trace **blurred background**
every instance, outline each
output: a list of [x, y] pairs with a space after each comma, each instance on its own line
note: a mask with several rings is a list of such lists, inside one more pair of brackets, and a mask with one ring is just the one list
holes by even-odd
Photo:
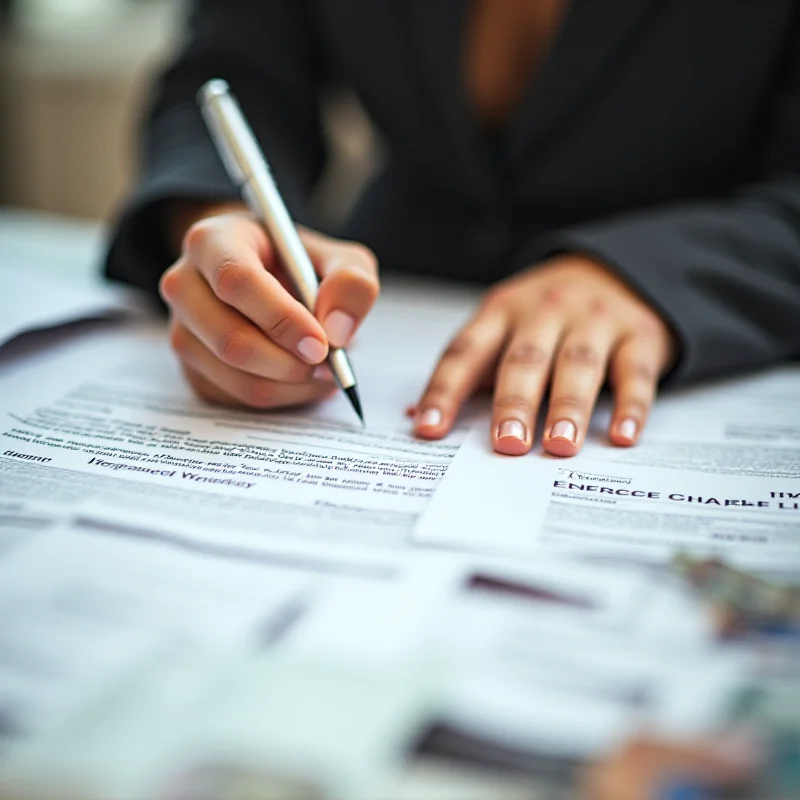
[[[161, 67], [179, 45], [188, 4], [185, 0], [0, 0], [0, 206], [61, 214], [91, 220], [111, 220], [135, 176], [137, 132], [150, 85]], [[357, 103], [344, 92], [332, 90], [325, 102], [325, 115], [331, 142], [331, 160], [315, 201], [323, 220], [333, 224], [344, 215], [379, 157], [379, 146]]]

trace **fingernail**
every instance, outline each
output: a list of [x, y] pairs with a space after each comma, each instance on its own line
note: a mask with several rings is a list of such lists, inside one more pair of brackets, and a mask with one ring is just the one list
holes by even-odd
[[327, 364], [321, 364], [314, 369], [312, 373], [312, 377], [314, 380], [328, 382], [334, 381], [334, 376], [332, 371]]
[[619, 423], [617, 427], [617, 432], [620, 437], [630, 440], [634, 440], [636, 438], [637, 430], [637, 424], [635, 420], [631, 419], [625, 419]]
[[553, 425], [550, 432], [550, 438], [553, 439], [557, 438], [562, 439], [567, 439], [575, 444], [577, 437], [577, 430], [575, 424], [568, 420], [560, 420]]
[[499, 425], [497, 437], [498, 439], [511, 438], [519, 440], [524, 442], [526, 438], [526, 429], [522, 422], [515, 420], [506, 420]]
[[327, 349], [324, 344], [317, 339], [312, 337], [305, 337], [297, 344], [297, 351], [304, 360], [311, 364], [316, 364], [322, 361], [327, 354]]
[[325, 319], [323, 326], [331, 344], [336, 347], [343, 347], [348, 344], [355, 327], [355, 319], [345, 312], [338, 310], [333, 310]]
[[441, 425], [443, 418], [442, 412], [437, 408], [428, 408], [419, 415], [418, 426], [435, 427]]

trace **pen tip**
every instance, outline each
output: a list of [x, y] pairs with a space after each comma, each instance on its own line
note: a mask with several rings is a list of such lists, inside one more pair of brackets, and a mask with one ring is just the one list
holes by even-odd
[[365, 422], [359, 397], [355, 385], [344, 389], [345, 393], [359, 418], [363, 427], [365, 427]]

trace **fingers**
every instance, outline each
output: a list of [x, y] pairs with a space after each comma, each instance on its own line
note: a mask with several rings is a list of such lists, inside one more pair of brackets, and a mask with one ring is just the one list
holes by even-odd
[[570, 328], [563, 316], [545, 308], [527, 317], [504, 348], [508, 325], [501, 314], [480, 316], [455, 339], [442, 358], [416, 410], [416, 433], [426, 438], [438, 438], [448, 433], [463, 402], [475, 389], [502, 352], [496, 375], [491, 432], [494, 450], [505, 455], [523, 455], [532, 448], [537, 414], [549, 381], [550, 398], [542, 448], [548, 453], [565, 457], [577, 454], [584, 442], [600, 390], [608, 372], [615, 387], [615, 408], [610, 431], [611, 442], [622, 446], [636, 443], [655, 398], [658, 381], [668, 354], [663, 340], [645, 333], [624, 336], [611, 316], [593, 317]]
[[376, 258], [368, 248], [356, 244], [337, 242], [317, 234], [304, 232], [303, 241], [322, 278], [319, 288], [315, 310], [315, 315], [321, 322], [330, 345], [334, 347], [344, 347], [348, 345], [355, 331], [373, 306], [379, 293], [378, 267]]
[[612, 359], [610, 370], [610, 376], [614, 391], [614, 409], [609, 429], [609, 437], [612, 443], [621, 446], [630, 446], [636, 443], [655, 399], [664, 357], [663, 348], [657, 339], [639, 335], [622, 341]]
[[543, 445], [546, 452], [560, 456], [572, 456], [578, 452], [585, 438], [594, 406], [605, 377], [609, 356], [615, 340], [615, 332], [611, 321], [603, 318], [573, 329], [565, 337], [556, 359], [551, 386], [550, 398]]
[[460, 408], [499, 356], [506, 335], [507, 325], [505, 318], [499, 313], [486, 311], [479, 314], [451, 343], [441, 358], [417, 407], [415, 426], [416, 433], [424, 438], [435, 439], [443, 437], [451, 429]]
[[[259, 409], [295, 405], [321, 399], [336, 390], [329, 368], [322, 363], [328, 355], [329, 339], [320, 321], [291, 294], [289, 284], [264, 230], [249, 214], [239, 211], [204, 218], [190, 227], [184, 238], [182, 257], [163, 277], [159, 288], [173, 315], [172, 343], [195, 390], [213, 402], [243, 404]], [[337, 241], [304, 229], [300, 235], [322, 278], [317, 311], [329, 329], [334, 346], [345, 345], [374, 302], [378, 293], [377, 265], [370, 251], [359, 245]]]
[[554, 317], [544, 317], [539, 323], [516, 333], [504, 353], [498, 371], [493, 404], [492, 436], [494, 449], [500, 453], [508, 455], [521, 455], [529, 451], [532, 445], [536, 418], [549, 377], [551, 366], [561, 331], [561, 323]]
[[[310, 364], [320, 364], [328, 354], [327, 338], [321, 325], [305, 307], [287, 291], [278, 278], [265, 268], [265, 263], [274, 265], [274, 254], [266, 237], [257, 224], [243, 216], [229, 215], [204, 220], [191, 227], [184, 240], [185, 258], [203, 277], [216, 297], [248, 319], [276, 344]], [[168, 297], [172, 289], [168, 272], [162, 281], [162, 292]]]
[[264, 378], [295, 383], [309, 381], [313, 368], [268, 339], [262, 332], [238, 312], [221, 302], [214, 294], [208, 285], [194, 270], [184, 268], [174, 280], [165, 279], [162, 283], [162, 290], [172, 309], [174, 319], [194, 335], [217, 360], [240, 371]]
[[310, 378], [302, 383], [289, 384], [266, 379], [244, 372], [221, 361], [190, 331], [179, 323], [173, 323], [171, 334], [171, 345], [180, 358], [188, 379], [195, 390], [202, 398], [215, 403], [227, 405], [241, 405], [258, 409], [264, 409], [300, 405], [320, 400], [334, 392], [336, 388], [329, 370], [324, 366], [318, 368], [319, 379]]

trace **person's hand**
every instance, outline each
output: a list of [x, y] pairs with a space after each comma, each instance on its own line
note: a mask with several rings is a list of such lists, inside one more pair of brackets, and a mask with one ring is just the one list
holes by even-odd
[[632, 445], [637, 441], [655, 396], [659, 379], [675, 359], [677, 340], [662, 319], [608, 269], [586, 257], [565, 254], [505, 281], [490, 291], [482, 306], [446, 349], [419, 403], [413, 410], [417, 435], [436, 440], [449, 432], [463, 403], [477, 388], [493, 378], [494, 394], [491, 436], [495, 451], [509, 455], [522, 455], [531, 449], [536, 417], [549, 383], [550, 391], [543, 443], [545, 451], [561, 457], [577, 454], [585, 438], [595, 402], [607, 376], [614, 390], [614, 410], [608, 436], [615, 445]]
[[335, 391], [332, 374], [324, 363], [330, 347], [345, 347], [378, 296], [379, 287], [376, 258], [365, 246], [336, 240], [301, 228], [300, 236], [322, 281], [313, 315], [290, 292], [274, 250], [264, 230], [245, 209], [207, 210], [184, 233], [180, 258], [162, 277], [159, 290], [170, 310], [171, 344], [195, 392], [208, 401], [263, 409], [293, 406], [319, 400]]

